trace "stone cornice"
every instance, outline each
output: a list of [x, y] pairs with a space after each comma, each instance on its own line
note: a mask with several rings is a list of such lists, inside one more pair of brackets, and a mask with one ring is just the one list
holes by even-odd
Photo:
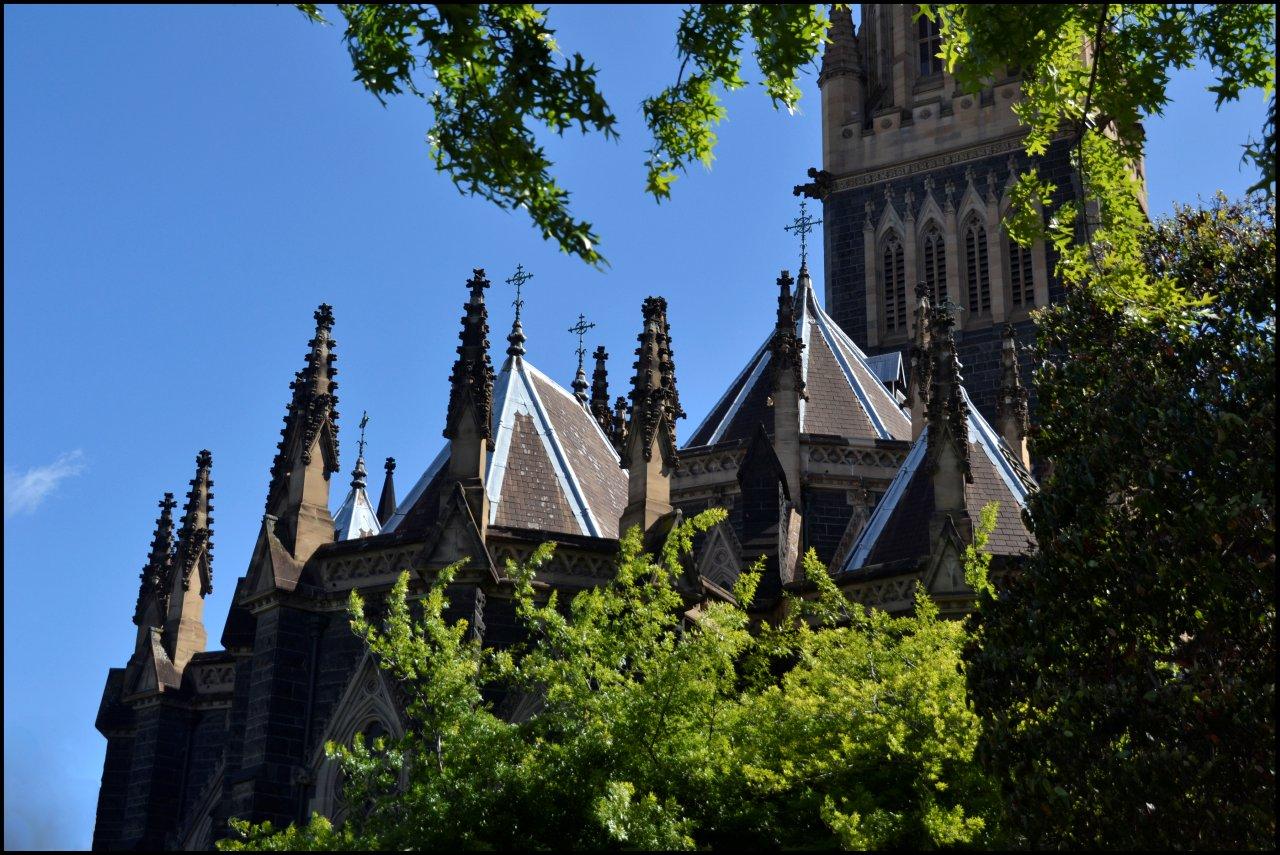
[[929, 171], [956, 164], [1010, 153], [1016, 151], [1022, 151], [1024, 132], [1020, 131], [1016, 134], [993, 141], [966, 147], [942, 154], [925, 157], [903, 163], [863, 172], [848, 173], [834, 177], [830, 192], [836, 193], [868, 186]]

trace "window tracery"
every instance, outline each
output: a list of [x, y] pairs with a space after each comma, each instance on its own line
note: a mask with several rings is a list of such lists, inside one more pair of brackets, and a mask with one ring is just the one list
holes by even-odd
[[907, 322], [904, 251], [900, 238], [892, 232], [885, 240], [881, 257], [881, 275], [885, 328], [887, 333], [906, 329]]
[[1031, 247], [1023, 247], [1006, 236], [1009, 262], [1009, 274], [1012, 306], [1016, 308], [1029, 309], [1035, 307], [1035, 298], [1033, 276], [1032, 251]]
[[968, 294], [968, 308], [971, 315], [989, 314], [991, 310], [989, 264], [986, 228], [976, 214], [971, 214], [966, 221], [964, 230], [965, 240], [966, 279]]
[[921, 256], [922, 266], [921, 277], [925, 284], [931, 301], [936, 303], [947, 299], [946, 273], [946, 253], [943, 235], [936, 224], [931, 224], [925, 231], [921, 245]]

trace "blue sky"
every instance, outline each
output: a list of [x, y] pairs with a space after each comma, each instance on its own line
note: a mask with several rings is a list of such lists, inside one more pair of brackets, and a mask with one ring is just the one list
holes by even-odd
[[[552, 8], [561, 48], [581, 51], [600, 67], [600, 82], [619, 120], [621, 143], [572, 136], [548, 145], [577, 214], [595, 224], [612, 267], [598, 273], [543, 242], [524, 217], [460, 195], [426, 160], [426, 109], [407, 102], [384, 108], [354, 84], [338, 28], [314, 27], [289, 7], [7, 7], [4, 12], [5, 847], [86, 848], [90, 842], [105, 742], [92, 726], [107, 669], [127, 660], [133, 644], [132, 610], [160, 494], [184, 494], [198, 449], [212, 449], [216, 487], [214, 589], [204, 614], [212, 645], [217, 643], [233, 586], [251, 554], [291, 376], [301, 366], [317, 303], [335, 305], [345, 473], [334, 481], [334, 508], [345, 493], [360, 412], [370, 411], [368, 459], [379, 487], [382, 457], [395, 455], [402, 495], [439, 449], [457, 324], [471, 267], [484, 266], [490, 274], [493, 340], [501, 343], [512, 318], [505, 280], [519, 262], [532, 272], [524, 315], [530, 360], [567, 385], [575, 368], [574, 339], [566, 330], [580, 311], [597, 324], [586, 343], [609, 348], [614, 388], [628, 375], [643, 296], [667, 296], [688, 434], [772, 324], [777, 270], [796, 266], [796, 244], [781, 228], [797, 211], [790, 190], [821, 157], [819, 95], [810, 75], [799, 114], [775, 113], [757, 86], [730, 94], [713, 172], [698, 170], [676, 182], [673, 199], [659, 206], [643, 195], [645, 137], [638, 103], [674, 78], [676, 7]], [[1262, 126], [1261, 93], [1216, 114], [1202, 73], [1175, 76], [1168, 115], [1149, 122], [1148, 182], [1153, 213], [1218, 189], [1239, 194], [1254, 178], [1239, 168], [1240, 144]]]

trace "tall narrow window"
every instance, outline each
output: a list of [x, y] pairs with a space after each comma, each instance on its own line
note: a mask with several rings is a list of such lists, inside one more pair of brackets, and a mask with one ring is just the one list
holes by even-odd
[[905, 329], [907, 324], [904, 252], [900, 239], [892, 233], [885, 242], [882, 257], [881, 281], [883, 285], [883, 306], [886, 332], [893, 332], [900, 329]]
[[1019, 308], [1033, 308], [1035, 303], [1031, 249], [1020, 245], [1007, 237], [1012, 305]]
[[942, 234], [936, 225], [930, 225], [924, 235], [921, 246], [922, 278], [926, 285], [931, 302], [936, 303], [944, 301], [947, 299], [945, 246]]
[[967, 218], [964, 230], [966, 253], [966, 280], [968, 291], [968, 307], [971, 314], [989, 314], [991, 309], [989, 267], [986, 231], [979, 217], [975, 214]]
[[941, 74], [943, 70], [943, 64], [939, 56], [941, 49], [940, 33], [938, 24], [922, 16], [918, 21], [917, 32], [919, 76], [923, 78], [936, 76]]

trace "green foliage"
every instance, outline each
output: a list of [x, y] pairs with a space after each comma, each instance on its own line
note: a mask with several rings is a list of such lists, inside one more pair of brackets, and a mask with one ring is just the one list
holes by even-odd
[[1039, 429], [1033, 450], [1053, 462], [1052, 472], [1028, 506], [1040, 551], [998, 597], [986, 592], [973, 618], [968, 676], [975, 709], [984, 722], [983, 762], [1001, 778], [1014, 842], [1039, 848], [1268, 848], [1275, 837], [1275, 209], [1257, 200], [1232, 205], [1221, 197], [1204, 210], [1185, 208], [1155, 225], [1142, 256], [1152, 282], [1177, 281], [1191, 302], [1215, 295], [1212, 312], [1184, 310], [1149, 323], [1076, 290], [1039, 320]]
[[[1090, 287], [1094, 300], [1106, 308], [1125, 308], [1147, 318], [1207, 304], [1212, 294], [1193, 295], [1174, 280], [1153, 281], [1142, 263], [1142, 247], [1148, 238], [1148, 225], [1138, 202], [1140, 190], [1132, 165], [1141, 159], [1145, 139], [1141, 123], [1145, 117], [1161, 114], [1168, 101], [1169, 72], [1204, 60], [1215, 72], [1217, 104], [1238, 99], [1247, 88], [1261, 87], [1266, 95], [1274, 93], [1275, 7], [1270, 4], [1074, 4], [1028, 5], [940, 4], [922, 6], [922, 14], [940, 22], [944, 61], [962, 86], [975, 90], [1015, 68], [1022, 73], [1024, 98], [1013, 108], [1027, 129], [1027, 153], [1042, 154], [1053, 139], [1064, 134], [1075, 138], [1074, 160], [1085, 205], [1073, 201], [1050, 211], [1049, 200], [1055, 189], [1032, 170], [1019, 180], [1008, 232], [1024, 245], [1039, 237], [1054, 243], [1062, 254], [1058, 272], [1066, 282]], [[1274, 192], [1274, 102], [1260, 142], [1250, 142], [1245, 154], [1263, 172], [1258, 187]]]
[[[538, 126], [560, 135], [573, 128], [617, 139], [616, 118], [596, 84], [597, 69], [577, 53], [565, 58], [559, 51], [544, 12], [529, 4], [338, 4], [346, 25], [344, 37], [358, 81], [384, 104], [389, 97], [407, 94], [425, 102], [434, 116], [427, 138], [434, 167], [449, 175], [460, 192], [480, 196], [505, 209], [525, 209], [545, 238], [556, 241], [563, 251], [598, 266], [604, 263], [592, 225], [571, 216], [568, 194], [550, 173], [553, 165], [534, 134]], [[710, 167], [716, 137], [712, 128], [726, 115], [716, 90], [742, 87], [740, 72], [744, 38], [751, 37], [763, 85], [774, 104], [793, 109], [802, 94], [795, 81], [802, 66], [812, 60], [824, 42], [828, 23], [820, 5], [694, 5], [685, 11], [676, 39], [682, 67], [676, 83], [643, 103], [644, 118], [653, 137], [646, 190], [658, 200], [668, 197], [677, 173], [696, 160]], [[328, 23], [316, 4], [296, 5], [313, 23]]]
[[[222, 848], [358, 849], [575, 848], [686, 849], [705, 846], [918, 847], [992, 842], [995, 788], [974, 762], [979, 723], [965, 703], [960, 624], [942, 620], [922, 593], [914, 616], [894, 617], [867, 610], [841, 595], [811, 552], [804, 569], [821, 591], [815, 601], [791, 601], [789, 620], [753, 628], [744, 608], [732, 602], [703, 603], [692, 613], [676, 587], [692, 537], [725, 517], [713, 509], [675, 528], [658, 560], [643, 553], [637, 528], [625, 534], [613, 583], [580, 592], [566, 605], [536, 582], [537, 571], [552, 555], [545, 545], [524, 565], [508, 564], [519, 621], [528, 630], [525, 643], [502, 650], [482, 649], [461, 621], [451, 624], [441, 617], [456, 568], [445, 569], [411, 609], [406, 574], [394, 588], [380, 629], [367, 619], [358, 596], [352, 599], [353, 626], [411, 698], [409, 734], [397, 742], [329, 748], [343, 765], [346, 803], [367, 805], [336, 830], [319, 816], [300, 829], [237, 826], [239, 837]], [[495, 714], [490, 700], [507, 692], [535, 700], [540, 711], [526, 721], [505, 721]], [[735, 591], [738, 603], [750, 601], [760, 567], [742, 577]]]

